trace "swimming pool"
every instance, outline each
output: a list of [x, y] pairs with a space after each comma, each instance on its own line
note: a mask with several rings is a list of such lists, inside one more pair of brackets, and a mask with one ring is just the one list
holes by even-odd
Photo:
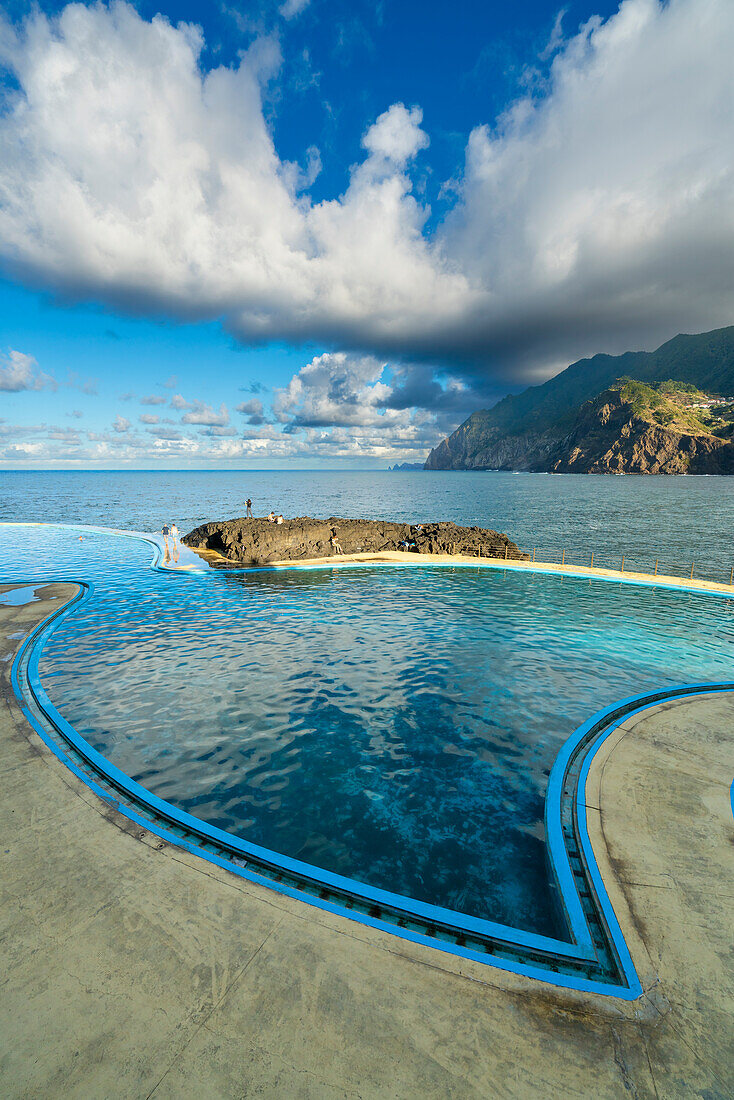
[[41, 683], [55, 709], [106, 759], [149, 791], [200, 819], [263, 848], [386, 891], [542, 936], [568, 939], [549, 886], [543, 814], [548, 775], [563, 742], [591, 713], [625, 696], [681, 683], [730, 680], [734, 635], [734, 602], [720, 597], [478, 567], [450, 569], [434, 566], [348, 569], [209, 571], [188, 575], [152, 571], [147, 543], [106, 533], [57, 527], [0, 526], [3, 580], [70, 579], [90, 582], [93, 591], [51, 634], [38, 663]]

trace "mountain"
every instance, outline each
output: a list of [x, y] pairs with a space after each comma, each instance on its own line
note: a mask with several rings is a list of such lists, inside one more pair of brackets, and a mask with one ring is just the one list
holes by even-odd
[[734, 473], [734, 447], [731, 436], [734, 425], [734, 404], [727, 403], [712, 407], [707, 404], [708, 394], [697, 392], [693, 386], [668, 382], [651, 386], [632, 380], [622, 380], [597, 397], [581, 406], [572, 429], [548, 460], [548, 468], [555, 472], [680, 474], [687, 473]]
[[420, 470], [424, 470], [424, 463], [420, 462], [416, 463], [406, 462], [398, 463], [392, 466], [388, 466], [388, 472], [400, 472]]
[[[622, 379], [633, 379], [652, 388], [672, 380], [706, 395], [734, 398], [734, 326], [702, 334], [677, 336], [653, 352], [629, 352], [619, 356], [599, 355], [576, 362], [548, 382], [505, 398], [491, 409], [476, 412], [429, 454], [425, 469], [454, 469], [567, 470], [573, 467], [580, 472], [604, 471], [616, 463], [617, 472], [707, 472], [728, 472], [730, 442], [724, 426], [698, 418], [697, 423], [674, 420], [664, 425], [654, 418], [649, 394], [643, 403], [626, 401], [618, 384], [615, 398], [608, 393]], [[598, 437], [594, 455], [590, 437], [596, 432]], [[603, 436], [608, 444], [605, 452], [599, 452]], [[572, 459], [575, 450], [587, 457]], [[672, 455], [677, 445], [680, 462]], [[603, 458], [610, 449], [615, 457]], [[606, 425], [598, 418], [608, 416]]]

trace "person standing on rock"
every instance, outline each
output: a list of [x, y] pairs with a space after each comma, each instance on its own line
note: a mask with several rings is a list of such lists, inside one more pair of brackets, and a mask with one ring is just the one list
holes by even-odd
[[246, 518], [253, 518], [252, 509], [252, 500], [248, 498], [245, 503], [246, 503]]

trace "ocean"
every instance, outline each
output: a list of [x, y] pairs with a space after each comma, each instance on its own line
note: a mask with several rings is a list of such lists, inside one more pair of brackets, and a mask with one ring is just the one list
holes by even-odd
[[175, 521], [183, 533], [206, 521], [243, 516], [245, 498], [252, 497], [256, 516], [273, 509], [286, 515], [345, 516], [416, 522], [442, 520], [497, 529], [542, 560], [587, 564], [593, 551], [595, 564], [618, 568], [624, 554], [626, 569], [652, 570], [657, 559], [659, 571], [688, 576], [693, 564], [694, 576], [728, 582], [734, 562], [734, 478], [711, 476], [607, 476], [474, 472], [296, 471], [125, 471], [1, 472], [0, 477], [0, 521], [79, 523], [142, 531], [158, 531], [165, 521]]

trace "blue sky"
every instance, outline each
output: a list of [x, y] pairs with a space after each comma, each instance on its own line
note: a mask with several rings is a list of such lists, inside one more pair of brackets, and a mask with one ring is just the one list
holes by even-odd
[[318, 0], [159, 4], [28, 4], [7, 0], [0, 10], [0, 467], [383, 467], [395, 461], [418, 461], [473, 410], [554, 373], [582, 355], [656, 345], [679, 331], [699, 331], [734, 321], [731, 49], [734, 45], [734, 7], [726, 0], [652, 0], [490, 3]]

